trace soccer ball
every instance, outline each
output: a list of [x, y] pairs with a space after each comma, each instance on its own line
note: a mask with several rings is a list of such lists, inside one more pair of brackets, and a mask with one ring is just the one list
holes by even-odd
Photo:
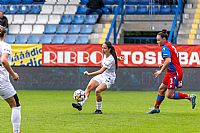
[[80, 102], [84, 100], [85, 98], [85, 92], [83, 90], [79, 89], [75, 91], [73, 95], [74, 100], [77, 100], [75, 101]]

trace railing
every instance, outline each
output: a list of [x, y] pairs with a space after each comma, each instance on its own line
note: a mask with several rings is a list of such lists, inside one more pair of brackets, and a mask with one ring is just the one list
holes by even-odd
[[[111, 23], [111, 25], [108, 33], [106, 39], [107, 42], [108, 40], [109, 42], [110, 38], [111, 35], [113, 30], [114, 39], [113, 44], [116, 44], [117, 40], [117, 36], [120, 30], [121, 26], [122, 23], [123, 25], [124, 21], [124, 12], [125, 14], [124, 6], [125, 0], [119, 0], [119, 4], [115, 9], [114, 17]], [[121, 19], [119, 24], [117, 28], [117, 18], [119, 14], [119, 10], [120, 11]]]
[[[178, 0], [178, 11], [177, 9], [176, 13], [174, 17], [174, 21], [173, 19], [172, 25], [168, 39], [168, 40], [174, 44], [178, 43], [177, 42], [177, 38], [179, 29], [182, 22], [183, 14], [183, 4], [182, 0]], [[178, 22], [179, 20], [179, 24]]]

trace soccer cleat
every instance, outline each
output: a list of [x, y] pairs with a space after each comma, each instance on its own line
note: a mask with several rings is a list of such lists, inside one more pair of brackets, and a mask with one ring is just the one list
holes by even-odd
[[75, 104], [77, 103], [72, 103], [72, 106], [80, 111], [82, 110], [82, 107], [79, 103]]
[[96, 110], [93, 114], [102, 114], [104, 113], [100, 110]]
[[148, 112], [147, 113], [147, 114], [151, 114], [160, 113], [160, 109], [158, 108], [159, 109], [154, 108], [152, 109]]
[[196, 95], [195, 94], [191, 94], [190, 96], [190, 100], [192, 104], [192, 109], [194, 109], [196, 105]]

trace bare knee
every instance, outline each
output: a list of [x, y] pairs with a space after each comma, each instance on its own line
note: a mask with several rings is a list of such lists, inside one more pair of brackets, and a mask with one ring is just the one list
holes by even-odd
[[174, 93], [166, 93], [166, 97], [170, 99], [173, 99], [174, 97]]
[[164, 90], [160, 88], [159, 87], [158, 94], [161, 96], [165, 95], [165, 90]]
[[20, 106], [19, 99], [16, 93], [13, 97], [6, 99], [7, 103], [9, 104], [10, 108], [17, 107], [19, 107]]
[[102, 93], [101, 92], [100, 90], [96, 90], [95, 92], [96, 96], [98, 96]]

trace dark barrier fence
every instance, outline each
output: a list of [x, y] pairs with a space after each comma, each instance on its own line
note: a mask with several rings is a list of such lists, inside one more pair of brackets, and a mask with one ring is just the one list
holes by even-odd
[[[14, 67], [14, 69], [20, 76], [20, 80], [18, 81], [13, 81], [11, 80], [14, 86], [17, 90], [74, 90], [79, 88], [84, 89], [89, 81], [92, 77], [93, 76], [83, 76], [83, 72], [86, 70], [90, 72], [91, 71], [97, 70], [100, 68], [98, 67]], [[162, 80], [164, 74], [158, 78], [157, 79], [153, 78], [153, 72], [159, 68], [139, 68], [125, 67], [123, 68], [119, 68], [117, 71], [117, 78], [115, 84], [109, 89], [112, 90], [133, 90], [137, 91], [144, 90], [142, 91], [149, 90], [157, 90]], [[184, 68], [183, 89], [184, 90], [189, 90], [196, 91], [200, 90], [200, 86], [199, 82], [200, 76], [200, 69], [198, 68]]]

